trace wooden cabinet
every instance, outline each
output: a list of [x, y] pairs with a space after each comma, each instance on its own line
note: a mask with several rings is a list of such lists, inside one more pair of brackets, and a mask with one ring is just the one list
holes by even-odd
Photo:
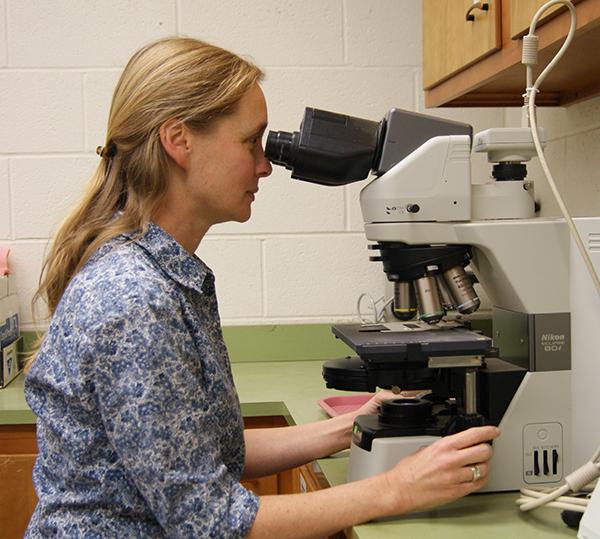
[[[548, 0], [510, 0], [510, 38], [517, 39], [528, 32], [531, 20], [537, 10], [545, 4]], [[546, 22], [561, 13], [561, 5], [555, 5], [547, 10], [538, 22], [537, 29]], [[571, 0], [574, 5], [581, 0]], [[563, 5], [562, 11], [566, 10]]]
[[467, 11], [472, 4], [471, 0], [423, 0], [423, 18], [427, 21], [426, 32], [423, 47], [423, 78], [425, 87], [431, 87], [495, 51], [500, 48], [500, 12], [497, 1], [487, 2], [488, 9], [472, 10], [470, 21], [466, 17]]
[[[426, 107], [447, 106], [522, 106], [525, 83], [525, 68], [521, 63], [521, 36], [527, 32], [531, 18], [537, 9], [544, 4], [544, 0], [489, 0], [487, 13], [479, 9], [474, 11], [475, 20], [465, 21], [465, 15], [472, 2], [467, 0], [423, 0], [423, 76]], [[600, 0], [579, 0], [576, 5], [578, 19], [576, 36], [568, 51], [544, 82], [536, 100], [539, 105], [552, 106], [572, 103], [600, 93], [600, 71], [595, 51], [600, 50]], [[547, 65], [561, 45], [569, 29], [570, 17], [565, 7], [558, 7], [544, 16], [536, 28], [540, 46], [539, 64], [534, 70], [534, 77]]]
[[[299, 473], [298, 469], [292, 469], [273, 475], [256, 479], [243, 481], [242, 485], [249, 490], [259, 495], [291, 494], [300, 492], [299, 479]], [[263, 417], [248, 417], [244, 418], [244, 426], [246, 429], [251, 428], [269, 428], [287, 426], [288, 423], [283, 416], [267, 416]]]
[[32, 482], [32, 471], [36, 456], [37, 450], [34, 425], [0, 425], [0, 536], [4, 539], [18, 539], [22, 538], [37, 501]]
[[301, 493], [312, 492], [324, 489], [330, 487], [326, 480], [317, 463], [313, 462], [302, 466], [298, 469], [299, 475], [299, 490]]

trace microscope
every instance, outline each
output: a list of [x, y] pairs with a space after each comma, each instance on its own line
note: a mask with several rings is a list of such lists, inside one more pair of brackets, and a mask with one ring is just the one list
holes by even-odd
[[[395, 320], [378, 324], [333, 325], [332, 332], [356, 352], [356, 356], [324, 362], [323, 375], [328, 388], [373, 392], [379, 387], [423, 390], [421, 398], [399, 398], [382, 405], [379, 414], [359, 416], [354, 423], [348, 478], [354, 481], [389, 469], [407, 454], [444, 436], [481, 424], [499, 425], [502, 435], [495, 441], [489, 481], [483, 491], [518, 490], [524, 486], [551, 487], [560, 484], [573, 465], [582, 463], [600, 442], [596, 430], [573, 445], [572, 423], [579, 421], [581, 432], [590, 416], [572, 411], [571, 373], [577, 366], [571, 335], [587, 333], [585, 312], [577, 329], [571, 324], [573, 293], [584, 299], [592, 293], [579, 262], [572, 260], [569, 233], [563, 219], [535, 218], [536, 207], [525, 164], [536, 154], [530, 128], [489, 129], [474, 135], [469, 125], [393, 108], [381, 121], [375, 122], [307, 107], [298, 132], [269, 131], [265, 154], [275, 164], [287, 167], [293, 178], [336, 187], [374, 176], [361, 192], [360, 202], [370, 249], [377, 252], [370, 260], [380, 262], [395, 292], [392, 307]], [[481, 303], [472, 283], [479, 282], [493, 305], [491, 338], [471, 329], [469, 319]], [[494, 169], [485, 183], [471, 183], [470, 152], [485, 152]], [[596, 218], [578, 220], [578, 225], [600, 238], [600, 222]], [[580, 345], [578, 370], [583, 381], [591, 349]]]

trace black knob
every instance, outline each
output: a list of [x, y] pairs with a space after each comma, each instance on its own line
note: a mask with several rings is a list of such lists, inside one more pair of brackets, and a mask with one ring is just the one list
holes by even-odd
[[408, 204], [406, 207], [407, 211], [410, 213], [418, 213], [420, 210], [420, 206], [417, 204]]

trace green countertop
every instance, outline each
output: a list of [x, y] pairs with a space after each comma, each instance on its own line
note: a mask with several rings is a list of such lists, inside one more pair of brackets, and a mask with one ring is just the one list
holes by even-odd
[[[467, 537], [482, 539], [498, 539], [513, 536], [523, 539], [576, 537], [576, 533], [562, 525], [558, 509], [541, 509], [529, 514], [520, 513], [515, 505], [516, 493], [472, 495], [444, 508], [423, 515], [404, 517], [357, 526], [353, 530], [353, 537], [357, 539], [383, 539], [400, 537], [426, 539], [463, 539]], [[321, 377], [321, 361], [285, 361], [281, 362], [253, 362], [233, 363], [232, 368], [241, 403], [244, 416], [262, 416], [283, 415], [292, 423], [299, 424], [324, 419], [327, 415], [317, 406], [317, 401], [324, 396], [340, 394], [340, 392], [326, 389]], [[0, 424], [34, 423], [35, 418], [27, 406], [23, 397], [23, 377], [21, 376], [4, 389], [0, 390]], [[318, 461], [319, 465], [329, 483], [334, 486], [345, 482], [348, 451]]]
[[35, 423], [35, 416], [26, 403], [23, 392], [24, 375], [20, 374], [17, 378], [10, 382], [8, 386], [0, 390], [0, 425], [25, 424], [31, 424]]

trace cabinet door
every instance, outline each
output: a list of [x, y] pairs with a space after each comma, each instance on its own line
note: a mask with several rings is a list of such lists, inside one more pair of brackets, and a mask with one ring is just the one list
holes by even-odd
[[[510, 0], [510, 32], [511, 38], [515, 39], [523, 35], [528, 31], [530, 24], [532, 18], [538, 9], [548, 1], [546, 0]], [[540, 20], [538, 26], [544, 22], [555, 16], [556, 12], [560, 10], [566, 10], [567, 8], [561, 5], [556, 5], [547, 10], [544, 15]], [[575, 4], [580, 0], [570, 0]]]
[[24, 533], [37, 502], [31, 479], [33, 466], [37, 455], [16, 454], [18, 455], [0, 455], [0, 476], [2, 485], [0, 489], [0, 536], [5, 539], [17, 539], [23, 537]]
[[258, 496], [271, 495], [275, 495], [279, 493], [278, 488], [278, 479], [277, 475], [273, 475], [265, 477], [250, 480], [242, 481], [242, 485], [247, 489], [253, 492]]
[[423, 81], [425, 89], [432, 87], [454, 74], [499, 49], [501, 45], [501, 0], [491, 0], [484, 3], [488, 5], [488, 11], [479, 9], [473, 10], [474, 21], [466, 21], [466, 13], [473, 4], [473, 0], [423, 0]]
[[3, 539], [22, 538], [37, 502], [32, 479], [32, 471], [37, 452], [35, 425], [0, 425], [0, 535]]

